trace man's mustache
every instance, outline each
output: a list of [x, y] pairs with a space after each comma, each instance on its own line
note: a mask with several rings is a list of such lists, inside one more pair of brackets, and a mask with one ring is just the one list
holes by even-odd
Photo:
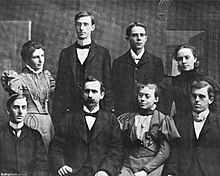
[[85, 102], [86, 103], [90, 103], [88, 104], [93, 103], [95, 102], [92, 98], [88, 98]]

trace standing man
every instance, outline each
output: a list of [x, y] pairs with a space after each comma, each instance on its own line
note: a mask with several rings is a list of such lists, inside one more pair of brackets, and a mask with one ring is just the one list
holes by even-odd
[[218, 116], [210, 111], [209, 107], [212, 103], [214, 99], [215, 94], [212, 86], [208, 82], [204, 81], [197, 81], [192, 84], [191, 97], [192, 112], [188, 114], [181, 118], [176, 118], [176, 125], [181, 137], [176, 141], [171, 149], [171, 155], [169, 160], [167, 164], [167, 167], [164, 171], [165, 175], [180, 176], [218, 176], [220, 172], [220, 120]]
[[87, 76], [91, 75], [102, 81], [106, 88], [106, 97], [102, 105], [103, 108], [108, 111], [111, 111], [113, 107], [113, 98], [111, 94], [111, 60], [110, 55], [108, 50], [98, 45], [91, 39], [91, 35], [95, 28], [95, 22], [94, 18], [92, 14], [86, 11], [83, 11], [78, 13], [75, 17], [75, 26], [78, 38], [76, 42], [72, 45], [62, 50], [60, 55], [58, 67], [57, 78], [55, 93], [55, 99], [53, 109], [53, 120], [55, 125], [59, 124], [65, 114], [69, 111], [77, 111], [81, 109], [83, 102], [81, 96], [83, 84], [84, 81]]
[[67, 113], [66, 117], [58, 127], [54, 139], [52, 140], [49, 152], [49, 156], [52, 162], [52, 166], [55, 173], [57, 173], [61, 176], [71, 173], [74, 176], [116, 176], [120, 172], [122, 161], [122, 142], [119, 124], [116, 118], [112, 115], [101, 110], [100, 107], [100, 102], [104, 97], [105, 93], [105, 89], [102, 83], [91, 76], [85, 80], [85, 83], [83, 89], [83, 97], [84, 101], [83, 110], [75, 113], [71, 112]]
[[127, 112], [134, 112], [136, 106], [136, 97], [137, 83], [143, 83], [141, 84], [150, 83], [159, 83], [162, 79], [164, 74], [164, 70], [163, 63], [161, 59], [147, 52], [144, 47], [147, 41], [148, 35], [147, 30], [144, 24], [135, 22], [136, 23], [131, 23], [128, 27], [126, 31], [126, 38], [130, 45], [130, 50], [121, 56], [113, 62], [113, 87], [115, 98], [115, 110], [117, 115]]
[[27, 102], [26, 98], [22, 95], [18, 94], [12, 94], [7, 101], [7, 111], [9, 115], [9, 122], [1, 124], [0, 131], [0, 171], [1, 175], [15, 175], [38, 176], [48, 176], [48, 165], [47, 152], [41, 134], [36, 130], [30, 128], [24, 124], [24, 119], [27, 114]]

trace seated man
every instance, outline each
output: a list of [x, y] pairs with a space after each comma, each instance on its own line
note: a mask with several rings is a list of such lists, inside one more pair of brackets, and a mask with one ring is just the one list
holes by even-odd
[[120, 176], [160, 176], [162, 171], [164, 162], [166, 161], [169, 156], [170, 151], [169, 142], [171, 138], [180, 137], [176, 129], [174, 122], [171, 117], [163, 115], [162, 113], [156, 110], [156, 105], [159, 100], [159, 90], [156, 84], [147, 84], [145, 85], [140, 85], [137, 98], [139, 107], [137, 112], [133, 113], [125, 113], [118, 117], [120, 124], [125, 148], [127, 149], [126, 152], [125, 161], [124, 161]]
[[200, 81], [196, 81], [192, 84], [191, 97], [191, 105], [192, 109], [191, 112], [182, 117], [175, 118], [176, 126], [180, 134], [181, 138], [177, 139], [172, 146], [171, 155], [168, 161], [163, 175], [178, 176], [220, 176], [220, 121], [219, 114], [215, 114], [210, 111], [210, 105], [214, 102], [215, 93], [213, 88], [207, 81], [201, 80]]
[[28, 127], [24, 123], [24, 118], [27, 114], [27, 103], [26, 99], [23, 95], [17, 94], [12, 94], [7, 101], [7, 106], [9, 117], [9, 122], [1, 124], [0, 131], [0, 170], [1, 174], [7, 174], [33, 176], [46, 176], [48, 173], [48, 162], [46, 149], [43, 141], [42, 137], [39, 132]]
[[82, 110], [76, 113], [72, 112], [67, 113], [66, 117], [58, 127], [54, 138], [51, 143], [49, 151], [49, 155], [52, 162], [52, 166], [55, 173], [61, 176], [68, 174], [75, 176], [115, 176], [120, 172], [123, 152], [122, 149], [121, 134], [119, 124], [116, 118], [112, 115], [100, 109], [100, 101], [104, 98], [105, 92], [103, 84], [91, 76], [89, 76], [85, 81], [83, 88], [83, 96], [84, 104]]

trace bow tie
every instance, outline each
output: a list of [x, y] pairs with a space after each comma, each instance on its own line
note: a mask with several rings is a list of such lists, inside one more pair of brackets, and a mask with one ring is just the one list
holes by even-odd
[[91, 45], [92, 44], [83, 45], [79, 45], [81, 44], [76, 43], [76, 48], [83, 49], [89, 49]]
[[135, 56], [132, 57], [134, 61], [140, 61], [141, 58], [137, 57], [133, 57]]
[[91, 116], [96, 118], [98, 113], [99, 112], [93, 113], [91, 113], [85, 112], [85, 116]]
[[140, 115], [146, 116], [153, 115], [154, 111], [155, 110], [146, 110], [140, 109], [139, 112]]
[[193, 120], [196, 122], [201, 122], [205, 120], [207, 118], [204, 116], [198, 116], [200, 115], [194, 112], [192, 113], [193, 117]]

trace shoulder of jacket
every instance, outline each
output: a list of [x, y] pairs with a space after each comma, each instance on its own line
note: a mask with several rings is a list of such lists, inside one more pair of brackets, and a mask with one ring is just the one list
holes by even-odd
[[155, 64], [159, 64], [163, 63], [162, 59], [160, 57], [156, 56], [151, 53], [149, 53], [149, 52], [145, 50], [145, 52], [142, 57], [145, 58], [147, 58], [147, 60]]
[[6, 121], [3, 121], [5, 122], [1, 122], [0, 125], [0, 132], [6, 131], [5, 130], [7, 127], [8, 129], [8, 123], [10, 122]]
[[115, 62], [119, 62], [123, 61], [127, 59], [129, 54], [129, 51], [127, 51], [127, 52], [115, 59], [114, 60]]
[[75, 45], [75, 44], [76, 43], [72, 44], [66, 47], [61, 50], [61, 53], [66, 52], [67, 52], [73, 49]]
[[106, 51], [110, 51], [108, 49], [100, 45], [95, 43], [94, 41], [93, 43], [95, 46], [96, 47], [99, 49]]

